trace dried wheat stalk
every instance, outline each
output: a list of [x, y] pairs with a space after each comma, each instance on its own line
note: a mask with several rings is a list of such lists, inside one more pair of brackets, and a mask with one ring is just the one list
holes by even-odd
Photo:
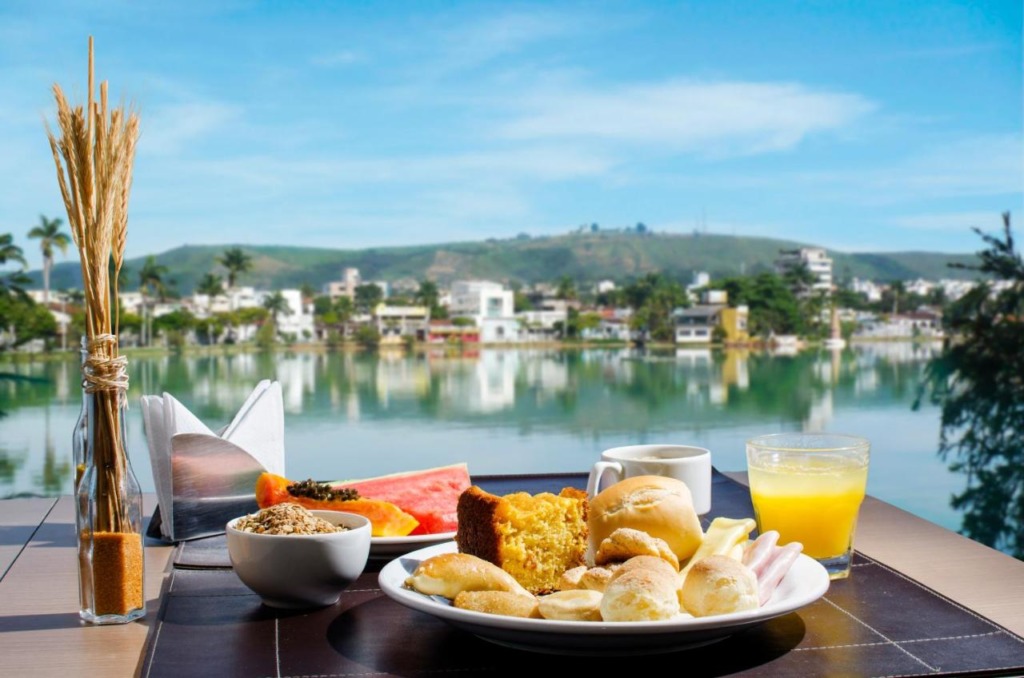
[[128, 385], [125, 357], [119, 355], [117, 339], [117, 281], [124, 259], [133, 162], [139, 130], [139, 118], [134, 111], [109, 107], [107, 82], [100, 83], [100, 102], [94, 102], [93, 63], [93, 39], [89, 37], [89, 95], [86, 107], [70, 105], [59, 85], [53, 86], [57, 109], [58, 137], [45, 125], [57, 172], [58, 182], [67, 213], [73, 239], [79, 251], [86, 305], [86, 331], [89, 355], [83, 368], [87, 391], [94, 394], [95, 430], [90, 432], [95, 466], [99, 471], [97, 496], [106, 497], [108, 503], [97, 506], [97, 531], [120, 532], [126, 519], [116, 488], [123, 483], [127, 466], [119, 413]]

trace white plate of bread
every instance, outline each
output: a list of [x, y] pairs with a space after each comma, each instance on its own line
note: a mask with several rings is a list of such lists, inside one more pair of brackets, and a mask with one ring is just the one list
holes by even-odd
[[481, 638], [498, 644], [537, 652], [586, 655], [622, 655], [676, 651], [714, 642], [747, 628], [795, 611], [819, 599], [829, 587], [828, 574], [820, 564], [801, 553], [766, 603], [752, 610], [696, 617], [683, 613], [669, 619], [654, 621], [580, 621], [512, 616], [455, 607], [449, 598], [442, 595], [426, 595], [406, 585], [421, 563], [435, 556], [458, 553], [456, 542], [449, 542], [414, 551], [391, 561], [379, 572], [379, 584], [386, 595], [404, 606], [432, 615]]
[[618, 482], [593, 497], [572, 487], [558, 493], [494, 495], [472, 486], [459, 497], [458, 530], [453, 541], [417, 549], [386, 564], [378, 576], [381, 589], [398, 603], [436, 617], [493, 643], [540, 652], [588, 655], [620, 655], [674, 651], [714, 642], [747, 628], [794, 611], [822, 597], [830, 585], [825, 567], [803, 554], [800, 543], [777, 545], [778, 533], [766, 533], [750, 540], [756, 521], [746, 517], [715, 517], [705, 531], [694, 509], [691, 494], [682, 481], [656, 476], [638, 476]]

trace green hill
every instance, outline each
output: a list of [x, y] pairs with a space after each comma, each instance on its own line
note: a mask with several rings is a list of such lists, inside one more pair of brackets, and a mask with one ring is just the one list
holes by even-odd
[[[444, 286], [457, 279], [480, 279], [524, 283], [553, 282], [566, 274], [583, 286], [607, 279], [624, 282], [657, 270], [686, 283], [698, 271], [706, 271], [714, 278], [770, 271], [780, 249], [793, 249], [807, 244], [775, 239], [703, 234], [634, 233], [604, 231], [541, 237], [521, 236], [511, 239], [401, 247], [384, 247], [353, 250], [275, 246], [241, 246], [253, 259], [253, 269], [239, 279], [239, 283], [269, 289], [296, 287], [307, 283], [319, 288], [330, 281], [340, 279], [343, 268], [356, 267], [364, 280], [433, 280]], [[928, 252], [878, 253], [849, 253], [830, 251], [838, 281], [855, 277], [880, 281], [974, 277], [972, 272], [948, 268], [949, 262], [976, 263], [975, 254], [948, 254]], [[213, 246], [183, 246], [157, 255], [158, 262], [167, 266], [179, 293], [190, 293], [206, 272], [225, 273], [215, 260], [232, 244]], [[54, 290], [81, 286], [78, 261], [65, 261], [54, 267], [51, 284]], [[144, 258], [126, 261], [128, 288], [132, 289]], [[40, 276], [38, 270], [32, 274], [38, 283]]]

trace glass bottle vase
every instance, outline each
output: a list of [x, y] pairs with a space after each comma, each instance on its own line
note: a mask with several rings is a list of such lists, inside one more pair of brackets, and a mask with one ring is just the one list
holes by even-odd
[[133, 621], [145, 615], [142, 493], [127, 454], [125, 420], [126, 388], [86, 390], [87, 418], [86, 469], [77, 489], [77, 515], [81, 602], [80, 617], [87, 622], [97, 624], [119, 624]]
[[[74, 477], [73, 496], [77, 498], [80, 485], [89, 463], [87, 434], [88, 430], [88, 394], [85, 389], [85, 378], [79, 380], [82, 391], [82, 407], [72, 433], [72, 460], [74, 471]], [[88, 600], [86, 595], [87, 587], [84, 575], [86, 571], [80, 568], [79, 577], [80, 609], [85, 609], [88, 604]], [[82, 513], [76, 506], [76, 544], [80, 545], [79, 540], [86, 522], [82, 520]], [[83, 336], [81, 340], [81, 368], [84, 374], [88, 354], [87, 345], [87, 338]]]
[[[77, 496], [78, 488], [86, 469], [88, 461], [88, 442], [87, 438], [88, 408], [88, 395], [85, 390], [85, 380], [79, 379], [80, 384], [83, 388], [82, 393], [82, 407], [72, 433], [72, 452], [74, 472], [74, 492]], [[84, 369], [88, 355], [87, 344], [87, 338], [81, 337], [81, 367]]]

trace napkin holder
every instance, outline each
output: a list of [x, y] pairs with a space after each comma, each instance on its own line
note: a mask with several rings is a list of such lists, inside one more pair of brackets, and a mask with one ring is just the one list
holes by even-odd
[[255, 512], [258, 508], [254, 492], [255, 481], [265, 468], [243, 449], [226, 440], [202, 434], [182, 433], [172, 438], [171, 468], [173, 477], [171, 504], [172, 530], [165, 535], [159, 506], [147, 533], [153, 537], [175, 542], [223, 534], [228, 521], [241, 515]]
[[275, 382], [263, 381], [254, 391], [231, 424], [216, 432], [208, 428], [171, 396], [145, 396], [143, 400], [144, 419], [157, 491], [158, 504], [147, 531], [148, 536], [168, 542], [185, 541], [224, 534], [227, 522], [235, 517], [256, 511], [255, 484], [260, 474], [266, 471], [284, 475], [283, 418], [280, 385]]

